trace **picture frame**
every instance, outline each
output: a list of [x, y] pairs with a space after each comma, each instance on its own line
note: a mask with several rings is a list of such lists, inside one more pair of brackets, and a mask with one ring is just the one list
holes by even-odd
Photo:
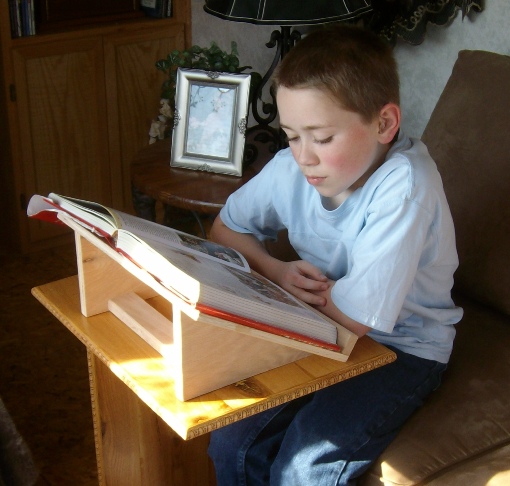
[[170, 166], [238, 176], [242, 176], [245, 139], [248, 115], [250, 80], [250, 74], [238, 74], [211, 72], [196, 69], [178, 68], [177, 73], [174, 122]]

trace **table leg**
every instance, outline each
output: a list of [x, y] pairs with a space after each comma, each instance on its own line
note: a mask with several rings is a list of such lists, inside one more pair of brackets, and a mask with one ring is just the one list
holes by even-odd
[[191, 212], [195, 219], [200, 229], [201, 234], [202, 238], [207, 239], [207, 234], [204, 226], [199, 214], [195, 211], [191, 211]]
[[[174, 227], [176, 222], [175, 215], [177, 209], [169, 205], [164, 205], [164, 215], [163, 224], [170, 227]], [[185, 211], [185, 215], [191, 214], [195, 220], [199, 227], [201, 237], [207, 240], [207, 233], [204, 225], [199, 213], [195, 211], [189, 210], [177, 210], [181, 212], [181, 213]]]
[[121, 486], [171, 485], [176, 486], [215, 486], [214, 467], [207, 455], [208, 435], [200, 436], [187, 442], [181, 438], [149, 408], [94, 355], [89, 351], [88, 356], [99, 481], [100, 485]]
[[140, 190], [133, 185], [131, 187], [132, 200], [134, 209], [137, 216], [147, 220], [154, 221], [156, 220], [156, 200], [140, 191]]
[[[139, 189], [132, 185], [131, 189], [133, 206], [137, 216], [150, 221], [156, 221], [156, 200], [140, 191]], [[189, 210], [189, 214], [190, 212], [198, 224], [200, 231], [200, 236], [205, 239], [207, 239], [207, 233], [200, 216], [198, 212]], [[164, 205], [164, 224], [167, 226], [172, 226], [173, 217], [172, 212], [175, 209], [168, 205]]]

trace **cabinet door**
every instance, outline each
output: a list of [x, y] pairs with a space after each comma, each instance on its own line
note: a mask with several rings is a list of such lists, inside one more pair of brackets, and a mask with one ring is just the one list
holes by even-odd
[[[53, 192], [111, 204], [107, 127], [105, 107], [104, 57], [101, 39], [84, 38], [45, 43], [41, 42], [13, 50], [13, 57], [17, 97], [20, 140], [20, 161], [15, 161], [16, 169], [21, 171], [21, 178], [24, 182], [24, 193], [20, 196], [27, 198], [36, 193], [44, 195]], [[31, 244], [62, 233], [64, 229], [45, 223], [21, 221], [28, 233], [23, 240]]]
[[113, 202], [116, 208], [132, 211], [130, 188], [130, 165], [136, 153], [148, 143], [151, 120], [158, 115], [161, 86], [165, 76], [155, 68], [156, 61], [167, 56], [173, 49], [185, 49], [185, 37], [184, 24], [174, 25], [159, 21], [153, 24], [154, 28], [121, 33], [105, 37], [105, 62], [109, 127], [108, 131], [109, 135]]

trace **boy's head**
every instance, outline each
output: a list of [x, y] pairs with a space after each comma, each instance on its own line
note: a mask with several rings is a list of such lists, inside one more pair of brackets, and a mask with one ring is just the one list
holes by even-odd
[[377, 117], [382, 107], [388, 103], [399, 104], [399, 82], [397, 65], [389, 45], [372, 33], [357, 27], [339, 24], [313, 31], [296, 44], [289, 52], [278, 67], [273, 78], [274, 88], [284, 87], [289, 89], [312, 88], [325, 92], [335, 100], [345, 109], [359, 114], [367, 122]]

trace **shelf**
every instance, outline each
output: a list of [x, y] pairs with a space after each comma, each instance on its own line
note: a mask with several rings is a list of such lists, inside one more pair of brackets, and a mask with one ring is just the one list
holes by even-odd
[[[156, 18], [146, 15], [139, 7], [139, 1], [128, 0], [129, 7], [122, 8], [118, 6], [126, 2], [122, 0], [101, 0], [107, 5], [103, 8], [84, 6], [73, 8], [67, 8], [68, 12], [59, 15], [41, 14], [42, 6], [37, 6], [45, 3], [51, 5], [51, 0], [33, 0], [36, 6], [35, 17], [35, 34], [16, 37], [10, 39], [14, 45], [22, 44], [29, 39], [64, 34], [72, 32], [82, 32], [89, 29], [98, 29], [112, 27], [118, 28], [124, 25], [129, 28], [138, 23], [148, 26], [155, 22], [163, 22], [172, 23], [179, 22], [189, 23], [189, 14], [183, 10], [182, 2], [174, 2], [173, 6], [174, 10], [171, 17]], [[6, 4], [6, 17], [4, 25], [10, 26], [9, 13], [9, 8]], [[64, 4], [74, 6], [76, 2], [67, 2]], [[108, 3], [112, 5], [108, 9]], [[52, 2], [61, 4], [63, 2]]]
[[12, 47], [20, 47], [47, 42], [52, 42], [64, 36], [66, 40], [79, 37], [82, 38], [89, 35], [93, 36], [102, 35], [100, 36], [108, 35], [112, 33], [120, 33], [127, 32], [138, 33], [142, 31], [148, 31], [156, 26], [178, 24], [183, 22], [173, 17], [163, 18], [154, 18], [143, 15], [142, 17], [118, 19], [108, 22], [98, 22], [76, 25], [62, 25], [60, 29], [52, 29], [47, 31], [43, 31], [35, 35], [29, 36], [25, 36], [11, 39]]

